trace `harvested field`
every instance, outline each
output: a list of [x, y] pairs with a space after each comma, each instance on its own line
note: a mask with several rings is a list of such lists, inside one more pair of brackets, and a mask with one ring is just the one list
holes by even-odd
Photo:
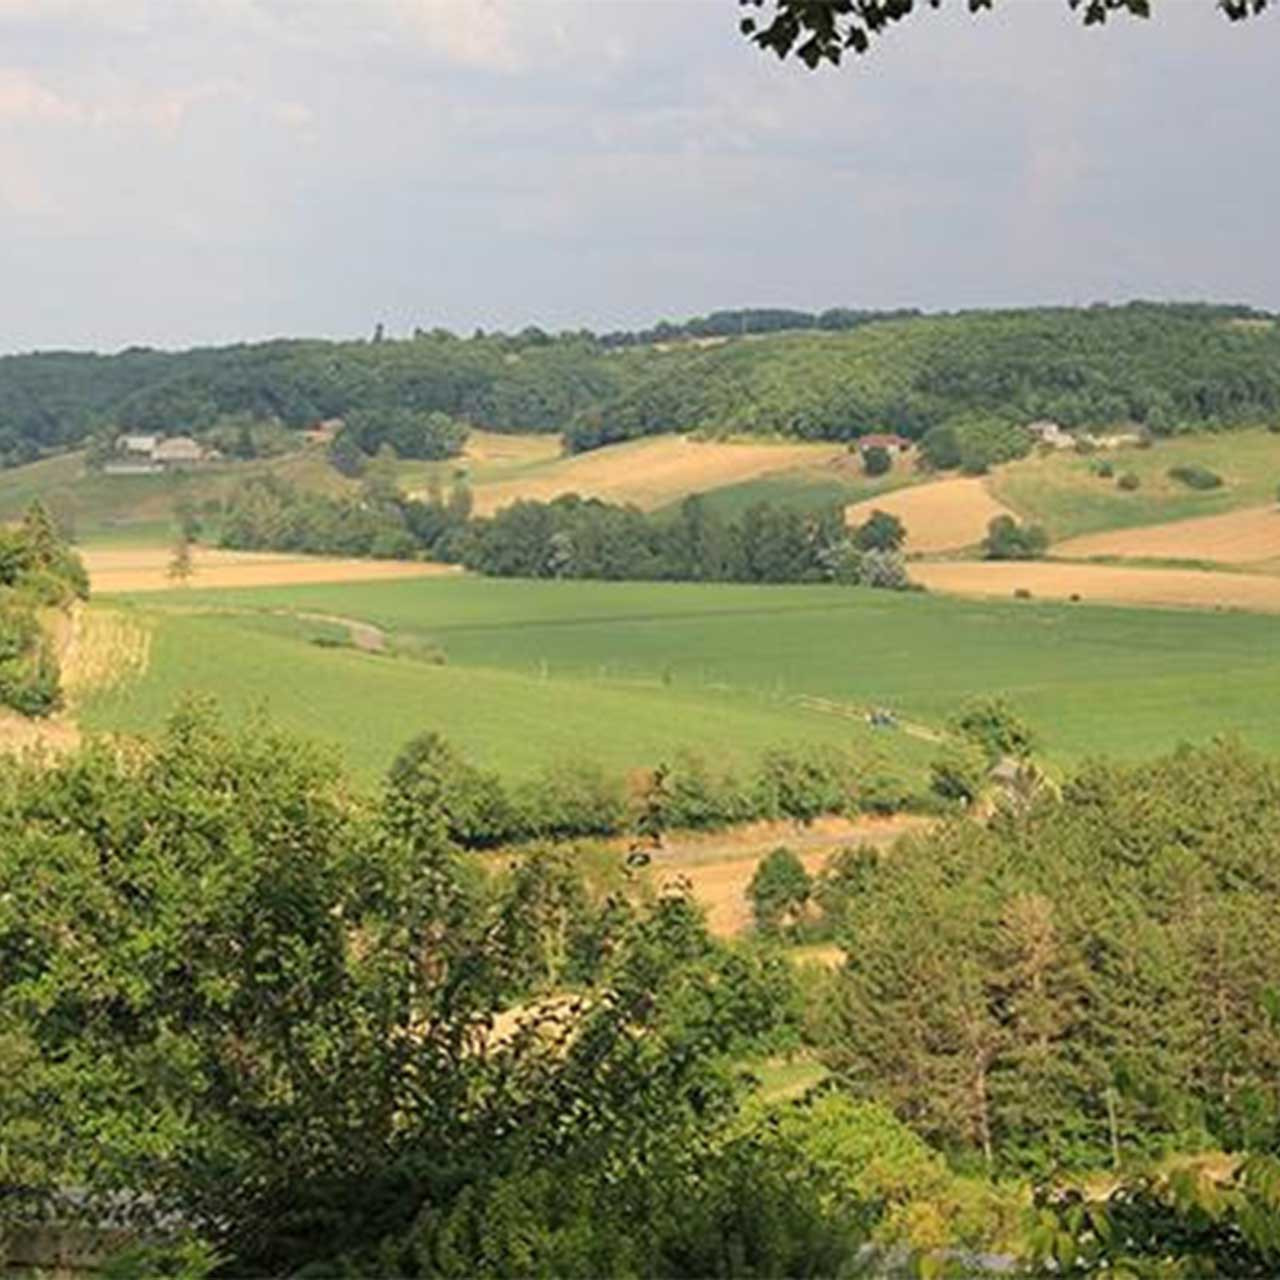
[[886, 845], [910, 831], [922, 829], [930, 820], [909, 815], [901, 815], [890, 818], [851, 821], [833, 818], [821, 819], [803, 830], [786, 823], [760, 823], [701, 838], [683, 839], [655, 857], [650, 871], [655, 882], [687, 881], [693, 897], [706, 909], [709, 930], [717, 936], [730, 937], [746, 931], [751, 922], [751, 909], [746, 894], [759, 860], [781, 844], [793, 849], [811, 875], [817, 873], [835, 848], [859, 844]]
[[950, 551], [977, 544], [984, 538], [991, 518], [1010, 512], [989, 493], [983, 481], [977, 478], [952, 478], [905, 488], [846, 508], [846, 518], [849, 524], [863, 523], [876, 508], [894, 514], [907, 526], [907, 553], [930, 553]]
[[632, 503], [648, 511], [691, 494], [734, 484], [807, 463], [826, 462], [841, 452], [831, 445], [703, 442], [680, 436], [660, 436], [580, 454], [519, 477], [474, 486], [475, 512], [487, 515], [520, 499], [550, 500], [567, 492], [619, 503]]
[[931, 590], [971, 596], [1009, 598], [1018, 590], [1028, 590], [1034, 598], [1067, 599], [1076, 594], [1084, 602], [1196, 608], [1229, 608], [1265, 612], [1280, 612], [1280, 578], [1253, 574], [1174, 569], [1157, 569], [1078, 563], [1024, 561], [1020, 562], [954, 562], [922, 563], [912, 565], [912, 576]]
[[[457, 572], [453, 566], [410, 562], [343, 559], [194, 547], [192, 552], [193, 570], [188, 586], [204, 588], [223, 588], [396, 579]], [[150, 547], [86, 549], [82, 553], [94, 594], [169, 590], [182, 591], [167, 575], [172, 553], [164, 547]]]
[[1202, 560], [1230, 564], [1249, 564], [1280, 558], [1280, 511], [1275, 504], [1166, 523], [1112, 531], [1073, 538], [1054, 547], [1054, 554], [1076, 558], [1107, 556], [1138, 558]]

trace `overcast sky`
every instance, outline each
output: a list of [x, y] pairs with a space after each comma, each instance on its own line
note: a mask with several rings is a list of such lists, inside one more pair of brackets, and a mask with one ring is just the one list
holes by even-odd
[[1149, 297], [1213, 298], [1280, 307], [1280, 150], [1276, 126], [1280, 17], [1228, 25], [1208, 0], [1156, 0], [1157, 18], [1083, 31], [1060, 0], [1004, 0], [995, 14], [971, 19], [960, 0], [912, 18], [857, 64], [813, 74], [757, 53], [738, 36], [736, 0], [0, 0], [0, 349], [182, 345], [280, 335], [365, 335], [381, 320], [392, 334], [423, 327], [624, 327], [736, 305], [957, 307]]

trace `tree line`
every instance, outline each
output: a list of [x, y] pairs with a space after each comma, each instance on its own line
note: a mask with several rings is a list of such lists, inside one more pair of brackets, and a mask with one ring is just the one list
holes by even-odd
[[353, 342], [290, 340], [170, 353], [137, 348], [111, 356], [53, 352], [0, 358], [0, 462], [10, 466], [96, 439], [104, 446], [121, 431], [199, 434], [241, 449], [254, 438], [245, 421], [294, 428], [358, 413], [438, 414], [488, 430], [562, 432], [571, 451], [661, 432], [750, 433], [838, 440], [889, 430], [914, 438], [966, 418], [1016, 424], [1048, 417], [1067, 427], [1137, 421], [1157, 433], [1275, 419], [1280, 410], [1280, 335], [1271, 316], [1244, 307], [1134, 302], [1125, 306], [922, 315], [839, 309], [821, 313], [756, 310], [726, 312], [633, 334], [547, 333], [533, 327], [512, 335], [477, 333], [464, 339], [442, 329], [417, 330], [412, 337]]
[[249, 478], [223, 506], [219, 540], [227, 547], [393, 558], [425, 557], [455, 563], [491, 577], [750, 582], [832, 582], [895, 589], [911, 587], [901, 552], [907, 531], [895, 517], [880, 511], [852, 530], [837, 504], [809, 513], [766, 502], [754, 504], [736, 518], [725, 519], [697, 495], [685, 499], [671, 517], [570, 494], [548, 502], [520, 500], [485, 518], [470, 515], [470, 492], [460, 480], [446, 497], [440, 488], [419, 499], [399, 493], [390, 470], [367, 474], [359, 494], [333, 495], [304, 490], [273, 474]]

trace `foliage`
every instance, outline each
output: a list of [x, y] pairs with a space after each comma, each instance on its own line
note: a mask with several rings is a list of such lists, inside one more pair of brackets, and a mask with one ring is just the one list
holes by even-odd
[[878, 445], [868, 447], [862, 451], [862, 462], [864, 474], [870, 477], [877, 477], [887, 474], [892, 468], [892, 457], [885, 447]]
[[843, 897], [841, 911], [847, 960], [833, 987], [825, 1061], [858, 1091], [885, 1102], [929, 1141], [1005, 1169], [1089, 1168], [1179, 1148], [1269, 1149], [1280, 1135], [1273, 1085], [1280, 1062], [1280, 1037], [1266, 997], [1280, 961], [1280, 934], [1273, 923], [1280, 886], [1267, 830], [1280, 808], [1280, 768], [1227, 743], [1133, 767], [1089, 765], [1067, 782], [1059, 796], [1044, 788], [1030, 805], [995, 817], [988, 827], [957, 822], [899, 845], [891, 855], [859, 868], [858, 891]]
[[748, 888], [756, 930], [764, 934], [774, 934], [787, 930], [793, 930], [800, 921], [811, 896], [812, 882], [800, 859], [787, 847], [780, 845], [759, 861]]
[[1039, 1191], [1027, 1236], [1027, 1261], [1034, 1267], [1062, 1274], [1094, 1274], [1104, 1271], [1142, 1276], [1193, 1276], [1270, 1277], [1280, 1268], [1280, 1164], [1273, 1155], [1238, 1160], [1226, 1176], [1216, 1176], [1193, 1163], [1170, 1172], [1129, 1175], [1101, 1202], [1075, 1189]]
[[967, 806], [978, 799], [985, 787], [989, 764], [984, 748], [971, 741], [948, 742], [930, 765], [930, 788], [933, 793], [944, 800]]
[[1043, 556], [1048, 547], [1048, 535], [1041, 525], [1020, 524], [1013, 516], [1001, 515], [995, 517], [989, 522], [987, 534], [982, 545], [984, 558], [995, 560], [1012, 560], [1035, 559]]
[[1134, 471], [1126, 471], [1117, 478], [1117, 487], [1121, 490], [1127, 492], [1132, 492], [1137, 490], [1141, 483], [1140, 478]]
[[1024, 759], [1031, 755], [1037, 746], [1035, 733], [1006, 700], [995, 696], [969, 700], [951, 719], [950, 726], [954, 732], [980, 748], [992, 764], [1006, 756]]
[[901, 519], [895, 515], [875, 508], [867, 519], [855, 530], [854, 541], [858, 548], [865, 551], [882, 551], [894, 552], [901, 551], [906, 540], [907, 531]]
[[19, 527], [0, 530], [0, 704], [29, 717], [47, 716], [61, 705], [60, 672], [54, 644], [40, 623], [40, 609], [69, 607], [74, 601], [88, 597], [88, 579], [81, 560], [65, 542], [45, 507], [37, 501], [29, 507]]
[[[781, 60], [793, 55], [812, 70], [826, 64], [839, 66], [845, 54], [863, 55], [871, 48], [873, 40], [917, 10], [899, 0], [739, 0], [740, 4], [758, 9], [768, 6], [767, 16], [762, 20], [750, 15], [740, 22], [741, 33], [761, 49], [772, 52]], [[1086, 26], [1104, 23], [1116, 12], [1147, 19], [1151, 11], [1150, 0], [1067, 0], [1067, 8], [1080, 13]], [[1240, 20], [1264, 12], [1270, 0], [1222, 0], [1218, 7], [1230, 20]], [[992, 9], [993, 0], [963, 0], [971, 14]], [[929, 0], [928, 8], [940, 9], [942, 0]]]
[[1179, 481], [1189, 488], [1202, 491], [1215, 489], [1222, 485], [1222, 477], [1209, 468], [1195, 464], [1182, 464], [1169, 469], [1168, 474], [1171, 478]]
[[[689, 900], [668, 893], [648, 907], [589, 905], [567, 861], [536, 855], [493, 892], [464, 871], [419, 789], [440, 745], [419, 742], [380, 799], [358, 802], [326, 756], [263, 725], [233, 736], [205, 709], [188, 707], [153, 744], [94, 745], [57, 762], [6, 759], [0, 769], [0, 1048], [7, 1074], [0, 1123], [5, 1222], [106, 1213], [137, 1228], [179, 1222], [199, 1239], [152, 1263], [206, 1273], [215, 1257], [233, 1274], [493, 1274], [639, 1264], [666, 1274], [715, 1268], [726, 1257], [733, 1272], [837, 1273], [859, 1246], [860, 1222], [848, 1204], [826, 1209], [804, 1155], [729, 1128], [735, 1099], [724, 1056], [773, 1033], [796, 1003], [789, 965], [715, 944]], [[593, 984], [580, 998], [527, 1007], [508, 1032], [494, 1022], [514, 994], [577, 973]], [[594, 923], [593, 945], [576, 952], [579, 919]], [[644, 1209], [664, 1204], [660, 1226]]]

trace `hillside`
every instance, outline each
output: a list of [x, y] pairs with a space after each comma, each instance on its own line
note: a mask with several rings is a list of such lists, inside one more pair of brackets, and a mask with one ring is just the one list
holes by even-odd
[[111, 356], [53, 353], [0, 358], [0, 461], [10, 465], [127, 431], [201, 434], [246, 421], [275, 422], [292, 429], [362, 410], [437, 412], [495, 431], [564, 433], [575, 451], [643, 435], [682, 432], [780, 435], [832, 441], [890, 428], [915, 437], [958, 416], [977, 413], [1019, 421], [1048, 416], [1067, 426], [1137, 420], [1160, 434], [1178, 426], [1272, 420], [1280, 411], [1280, 333], [1271, 317], [1239, 307], [1135, 303], [1126, 306], [923, 315], [846, 312], [848, 327], [823, 328], [814, 316], [798, 331], [758, 332], [786, 322], [788, 313], [735, 313], [739, 323], [710, 323], [717, 336], [695, 336], [701, 326], [638, 335], [546, 334], [536, 329], [461, 339], [443, 330], [418, 331], [410, 339], [360, 342], [282, 341], [171, 353], [135, 349]]

